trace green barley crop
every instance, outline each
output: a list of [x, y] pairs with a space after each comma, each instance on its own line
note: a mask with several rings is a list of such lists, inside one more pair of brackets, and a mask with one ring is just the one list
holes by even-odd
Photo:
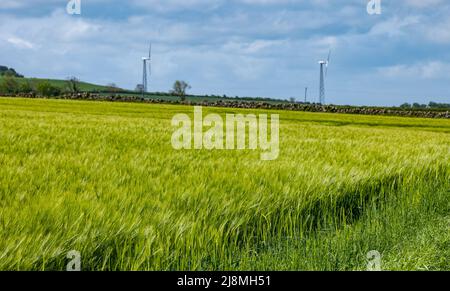
[[81, 253], [83, 270], [360, 270], [366, 268], [368, 251], [377, 250], [383, 255], [383, 268], [405, 270], [436, 269], [450, 270], [450, 121], [391, 117], [343, 115], [312, 113], [204, 108], [204, 113], [275, 113], [280, 115], [280, 155], [276, 161], [260, 161], [258, 151], [174, 150], [171, 145], [171, 118], [178, 113], [193, 114], [193, 107], [181, 106], [0, 98], [0, 270], [66, 270], [68, 251], [75, 250]]

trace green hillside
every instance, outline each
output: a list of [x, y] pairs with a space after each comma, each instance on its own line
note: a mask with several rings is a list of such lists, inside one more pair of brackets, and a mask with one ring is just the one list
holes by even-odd
[[[67, 88], [67, 80], [46, 79], [38, 78], [14, 78], [19, 84], [20, 85], [24, 83], [29, 82], [32, 86], [45, 81], [49, 82], [51, 85], [59, 88], [63, 90]], [[80, 81], [79, 85], [80, 89], [80, 91], [85, 92], [106, 91], [111, 89], [107, 86], [98, 85], [90, 83]], [[5, 77], [1, 76], [0, 76], [0, 81]]]

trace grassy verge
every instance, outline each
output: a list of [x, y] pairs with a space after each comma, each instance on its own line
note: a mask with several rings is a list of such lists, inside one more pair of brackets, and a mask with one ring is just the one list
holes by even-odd
[[367, 203], [359, 219], [350, 223], [345, 222], [345, 216], [341, 216], [342, 220], [337, 223], [331, 217], [325, 220], [325, 226], [316, 231], [308, 232], [300, 232], [298, 236], [263, 242], [260, 249], [256, 252], [241, 253], [239, 269], [273, 270], [366, 270], [369, 260], [366, 255], [371, 251], [376, 250], [382, 255], [381, 266], [382, 270], [450, 270], [450, 234], [448, 230], [450, 226], [450, 184], [447, 179], [437, 180], [429, 179], [427, 185], [417, 181], [411, 185], [405, 185], [396, 193], [390, 193], [383, 201], [373, 200]]

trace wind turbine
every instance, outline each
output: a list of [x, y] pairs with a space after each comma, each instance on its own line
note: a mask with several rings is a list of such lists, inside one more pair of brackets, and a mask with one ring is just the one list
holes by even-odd
[[[328, 66], [330, 62], [331, 51], [330, 49], [327, 60], [323, 60], [318, 62], [320, 66], [320, 82], [319, 103], [321, 104], [325, 104], [325, 78], [327, 77], [328, 67]], [[325, 74], [324, 71], [324, 66], [325, 68]]]
[[150, 43], [149, 53], [148, 57], [142, 57], [143, 65], [143, 71], [142, 90], [143, 96], [148, 90], [148, 81], [147, 68], [147, 64], [148, 62], [149, 70], [149, 77], [151, 74], [151, 58], [152, 50], [152, 46]]

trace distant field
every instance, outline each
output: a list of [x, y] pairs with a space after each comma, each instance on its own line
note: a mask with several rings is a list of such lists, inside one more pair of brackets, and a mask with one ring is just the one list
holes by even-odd
[[[441, 120], [278, 111], [267, 112], [280, 114], [280, 156], [276, 161], [260, 161], [258, 151], [175, 151], [171, 145], [171, 119], [177, 113], [193, 114], [193, 107], [182, 106], [8, 98], [0, 98], [0, 270], [66, 270], [68, 251], [75, 250], [81, 253], [83, 270], [366, 270], [368, 251], [377, 250], [382, 254], [382, 268], [392, 270], [450, 270], [450, 120]], [[204, 113], [262, 113], [266, 111], [204, 108]]]

